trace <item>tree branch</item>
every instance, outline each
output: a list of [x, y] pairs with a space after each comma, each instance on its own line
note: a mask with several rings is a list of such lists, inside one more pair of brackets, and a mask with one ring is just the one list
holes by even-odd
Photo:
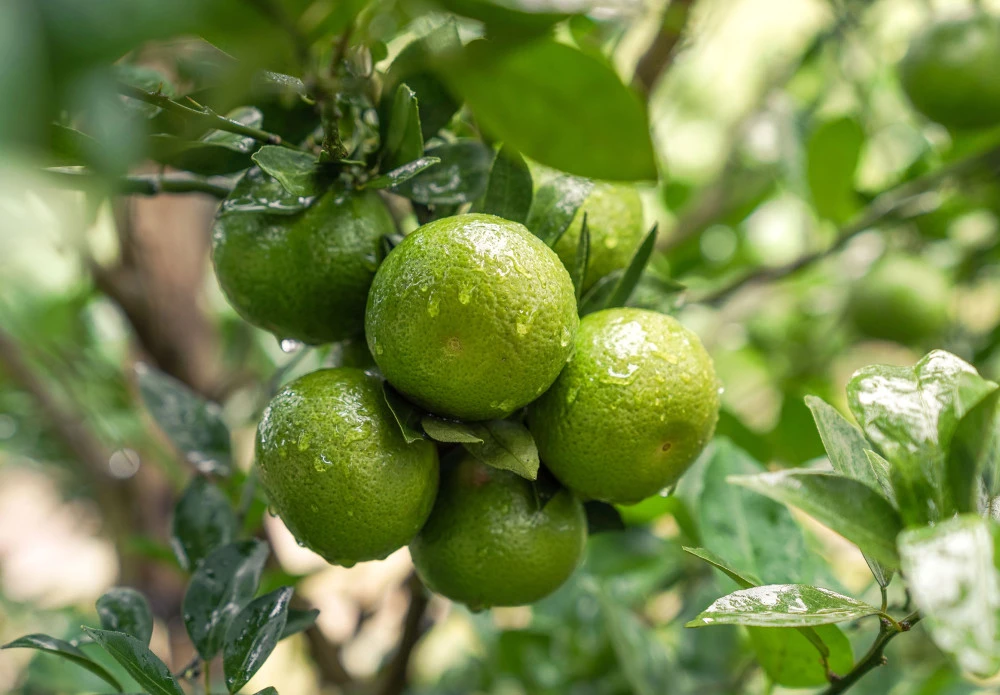
[[853, 222], [842, 228], [836, 240], [828, 248], [801, 257], [785, 265], [755, 270], [739, 278], [728, 285], [704, 294], [691, 301], [702, 303], [719, 303], [747, 285], [774, 281], [791, 275], [843, 248], [850, 239], [878, 224], [897, 217], [914, 199], [937, 188], [948, 179], [961, 179], [984, 170], [1000, 169], [1000, 145], [985, 152], [966, 158], [929, 174], [896, 187], [878, 196]]
[[837, 695], [846, 691], [861, 679], [866, 674], [877, 667], [886, 664], [884, 653], [886, 647], [891, 640], [900, 633], [908, 631], [922, 618], [918, 613], [914, 613], [896, 624], [885, 619], [881, 620], [879, 633], [869, 650], [855, 665], [847, 675], [837, 678], [821, 695]]
[[[187, 175], [136, 175], [121, 177], [112, 182], [116, 192], [125, 195], [144, 195], [153, 196], [165, 193], [183, 194], [188, 193], [201, 193], [221, 199], [227, 197], [232, 190], [232, 186], [222, 177], [204, 178]], [[83, 189], [97, 187], [103, 182], [98, 176], [88, 171], [61, 169], [49, 169], [45, 171], [50, 181], [61, 187], [73, 189]]]
[[410, 595], [410, 604], [404, 620], [403, 633], [396, 651], [391, 660], [384, 669], [381, 684], [376, 691], [377, 695], [399, 695], [404, 692], [407, 684], [407, 671], [413, 650], [423, 632], [423, 622], [429, 602], [429, 597], [420, 579], [413, 572], [407, 581], [407, 588]]
[[696, 0], [671, 0], [665, 10], [660, 28], [650, 45], [637, 63], [633, 80], [633, 87], [647, 98], [657, 82], [672, 62], [678, 45], [687, 25], [690, 11]]
[[207, 128], [225, 131], [249, 137], [265, 144], [280, 145], [292, 149], [300, 149], [296, 145], [284, 141], [279, 135], [246, 125], [219, 115], [208, 109], [199, 109], [190, 107], [174, 101], [165, 95], [151, 92], [125, 83], [118, 83], [118, 92], [124, 96], [148, 103], [186, 118]]

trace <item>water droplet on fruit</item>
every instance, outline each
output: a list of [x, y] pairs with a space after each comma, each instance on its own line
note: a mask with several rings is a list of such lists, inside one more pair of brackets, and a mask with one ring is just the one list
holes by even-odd
[[296, 545], [300, 547], [305, 548], [306, 546], [305, 542], [304, 542], [300, 540], [296, 539]]
[[604, 244], [606, 248], [611, 249], [615, 248], [618, 243], [618, 239], [615, 237], [608, 237], [604, 240]]
[[308, 436], [304, 435], [298, 440], [298, 447], [299, 451], [308, 451], [310, 444], [310, 440]]
[[267, 513], [272, 517], [278, 517], [278, 514], [276, 509], [272, 506], [268, 506], [267, 509]]
[[318, 472], [324, 473], [329, 470], [332, 466], [332, 462], [328, 460], [324, 454], [321, 454], [313, 460], [314, 469]]
[[517, 320], [516, 325], [516, 330], [519, 337], [522, 337], [527, 335], [529, 331], [529, 326]]
[[293, 339], [289, 339], [279, 339], [279, 344], [280, 348], [284, 353], [289, 354], [296, 352], [304, 346], [302, 342]]
[[439, 300], [435, 297], [429, 297], [427, 308], [427, 313], [432, 317], [438, 316], [439, 312]]
[[580, 389], [579, 385], [570, 389], [566, 397], [566, 404], [571, 405], [574, 403], [578, 396]]
[[468, 304], [471, 298], [471, 288], [463, 286], [460, 290], [458, 297], [459, 302], [464, 305]]

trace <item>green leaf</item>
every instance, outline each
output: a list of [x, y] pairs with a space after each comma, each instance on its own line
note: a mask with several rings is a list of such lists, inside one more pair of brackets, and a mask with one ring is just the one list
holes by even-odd
[[741, 589], [745, 589], [761, 585], [762, 582], [756, 577], [751, 574], [742, 572], [733, 568], [723, 559], [719, 556], [704, 548], [698, 548], [682, 547], [684, 551], [703, 560], [724, 573], [738, 585]]
[[268, 686], [261, 690], [254, 695], [279, 695], [277, 690], [272, 686]]
[[254, 167], [246, 172], [237, 182], [232, 192], [222, 203], [219, 215], [263, 212], [279, 215], [293, 215], [303, 211], [309, 206], [312, 200], [288, 192], [278, 180], [264, 173], [261, 169]]
[[829, 472], [805, 470], [786, 470], [749, 476], [731, 476], [730, 482], [748, 488], [777, 501], [797, 507], [857, 545], [867, 554], [891, 567], [898, 567], [899, 559], [895, 544], [896, 537], [902, 529], [902, 521], [897, 512], [884, 498], [866, 485], [850, 478]]
[[267, 544], [257, 540], [247, 540], [233, 543], [218, 548], [208, 555], [199, 566], [192, 578], [182, 602], [182, 613], [185, 626], [199, 654], [206, 660], [214, 657], [222, 647], [226, 632], [234, 617], [252, 598], [256, 591], [268, 552]]
[[[112, 74], [117, 81], [156, 94], [162, 94], [171, 98], [175, 96], [176, 90], [168, 77], [159, 70], [145, 66], [120, 63], [111, 66]], [[130, 111], [144, 118], [151, 118], [163, 111], [160, 107], [134, 99], [126, 98], [123, 102]]]
[[384, 160], [390, 169], [418, 159], [424, 155], [424, 145], [416, 96], [406, 84], [400, 84], [396, 90], [383, 149]]
[[533, 194], [533, 186], [531, 174], [525, 161], [517, 151], [505, 145], [500, 149], [494, 161], [481, 211], [523, 224], [527, 221]]
[[409, 444], [417, 441], [423, 438], [420, 428], [421, 418], [421, 412], [386, 382], [383, 382], [383, 394], [386, 402], [405, 440]]
[[625, 86], [607, 62], [550, 39], [513, 42], [473, 41], [456, 58], [442, 62], [442, 76], [465, 100], [483, 129], [525, 155], [541, 163], [571, 174], [599, 179], [627, 181], [657, 179], [657, 171], [645, 107], [634, 93]]
[[813, 627], [794, 629], [790, 628], [746, 627], [751, 647], [762, 669], [773, 682], [787, 688], [808, 688], [827, 684], [827, 669], [824, 665], [822, 656], [802, 630], [809, 630], [830, 650], [826, 660], [832, 673], [848, 673], [854, 665], [853, 651], [849, 639], [837, 625], [817, 625]]
[[420, 204], [446, 205], [459, 204], [473, 201], [482, 196], [486, 188], [493, 154], [491, 149], [478, 140], [466, 139], [429, 148], [425, 154], [439, 159], [440, 163], [429, 169], [418, 174], [394, 187], [394, 192]]
[[607, 503], [594, 500], [590, 500], [584, 503], [584, 510], [586, 515], [588, 535], [595, 535], [601, 533], [623, 531], [625, 527], [624, 521], [615, 506]]
[[235, 693], [247, 683], [268, 658], [280, 639], [286, 626], [288, 605], [293, 592], [292, 587], [284, 587], [251, 601], [236, 617], [227, 630], [223, 656], [223, 662], [226, 685], [230, 693]]
[[544, 3], [494, 2], [490, 0], [442, 0], [442, 4], [452, 13], [478, 20], [487, 25], [489, 35], [509, 35], [520, 39], [528, 35], [544, 33], [550, 30], [554, 24], [566, 19], [570, 16], [557, 3]]
[[231, 444], [229, 431], [222, 419], [220, 406], [203, 399], [177, 380], [140, 362], [135, 368], [140, 393], [146, 407], [163, 431], [196, 469], [205, 474], [229, 475], [231, 463]]
[[484, 444], [484, 439], [477, 434], [473, 424], [447, 420], [430, 415], [425, 415], [420, 422], [427, 436], [436, 441], [448, 443], [461, 443]]
[[126, 670], [131, 677], [150, 695], [184, 695], [183, 691], [171, 674], [167, 666], [141, 642], [131, 635], [114, 631], [100, 630], [83, 627], [85, 631]]
[[948, 452], [946, 467], [946, 476], [959, 513], [968, 513], [976, 511], [982, 477], [987, 467], [988, 460], [993, 453], [998, 414], [997, 405], [1000, 398], [1000, 390], [995, 389], [961, 417], [954, 433]]
[[590, 233], [586, 213], [584, 213], [581, 225], [580, 236], [575, 254], [573, 266], [570, 273], [575, 289], [578, 306], [581, 301], [586, 271], [589, 259], [590, 248]]
[[[887, 472], [873, 467], [868, 457], [870, 445], [860, 430], [853, 426], [834, 408], [821, 399], [814, 396], [807, 396], [804, 401], [811, 411], [824, 446], [833, 467], [838, 473], [866, 484], [875, 491], [883, 491], [887, 488], [891, 489]], [[865, 553], [865, 559], [878, 583], [884, 588], [891, 580], [894, 571]]]
[[593, 187], [593, 182], [588, 179], [563, 174], [552, 178], [540, 186], [534, 197], [526, 224], [531, 231], [550, 247], [554, 246], [568, 228]]
[[175, 507], [171, 527], [171, 545], [178, 562], [184, 570], [191, 571], [213, 550], [232, 541], [237, 533], [237, 519], [232, 507], [223, 491], [203, 477], [195, 476], [188, 485]]
[[412, 178], [423, 171], [441, 162], [438, 157], [425, 156], [396, 168], [365, 183], [361, 188], [372, 189], [392, 188]]
[[66, 641], [42, 634], [29, 634], [2, 646], [3, 649], [22, 648], [34, 649], [59, 656], [73, 663], [86, 669], [109, 684], [119, 692], [123, 692], [123, 687], [116, 678], [100, 665], [94, 661], [76, 646]]
[[476, 435], [482, 439], [482, 443], [464, 442], [464, 447], [477, 459], [485, 464], [499, 469], [511, 471], [529, 480], [536, 480], [540, 463], [537, 448], [533, 438], [528, 430], [523, 424], [510, 420], [495, 420], [481, 423], [475, 423], [471, 425]]
[[598, 279], [585, 293], [578, 304], [580, 317], [604, 309], [622, 277], [623, 271], [618, 269]]
[[1000, 576], [997, 571], [1000, 566], [1000, 530], [995, 522], [966, 514], [932, 526], [908, 530], [900, 535], [899, 542], [902, 566], [913, 601], [920, 610], [932, 640], [964, 670], [982, 678], [988, 678], [1000, 671]]
[[802, 584], [779, 584], [762, 586], [739, 590], [717, 600], [708, 608], [687, 624], [686, 627], [701, 627], [711, 625], [737, 625], [767, 627], [800, 627], [821, 625], [854, 620], [879, 613], [878, 609], [868, 604], [826, 589]]
[[961, 419], [997, 388], [995, 384], [980, 377], [972, 366], [950, 353], [936, 349], [923, 358], [912, 368], [875, 365], [859, 370], [848, 384], [848, 400], [852, 412], [866, 434], [891, 464], [891, 479], [899, 509], [907, 525], [923, 525], [952, 515], [964, 505], [965, 491], [956, 490], [948, 461], [951, 444]]
[[251, 159], [265, 172], [276, 179], [290, 194], [303, 197], [313, 196], [318, 194], [315, 178], [318, 161], [317, 157], [310, 153], [293, 150], [284, 146], [265, 145], [252, 155]]
[[818, 126], [809, 137], [806, 147], [807, 170], [806, 175], [815, 208], [818, 214], [839, 224], [847, 222], [858, 209], [858, 197], [855, 191], [855, 176], [864, 142], [864, 131], [858, 120], [852, 117], [841, 117]]
[[647, 234], [642, 242], [633, 255], [628, 265], [615, 285], [603, 308], [625, 307], [633, 291], [638, 283], [654, 249], [657, 235], [657, 225], [654, 225]]
[[[255, 139], [228, 131], [212, 130], [197, 140], [191, 140], [167, 134], [155, 134], [148, 138], [151, 158], [159, 162], [179, 169], [206, 176], [231, 174], [251, 166], [250, 155], [259, 145]], [[225, 116], [230, 120], [243, 125], [259, 128], [264, 120], [260, 110], [255, 107], [240, 107]]]
[[150, 606], [144, 595], [135, 589], [124, 587], [114, 587], [104, 594], [96, 601], [96, 607], [103, 629], [131, 635], [148, 647], [153, 631], [153, 618]]
[[287, 612], [287, 618], [285, 626], [279, 640], [282, 640], [286, 638], [309, 629], [315, 624], [320, 613], [319, 609], [301, 610], [289, 608]]
[[631, 691], [637, 695], [659, 695], [670, 692], [676, 677], [672, 674], [666, 651], [648, 626], [644, 625], [633, 613], [620, 603], [611, 599], [604, 590], [598, 589], [598, 599], [606, 630], [616, 657]]
[[892, 504], [898, 508], [891, 480], [891, 464], [878, 454], [870, 449], [866, 449], [865, 454], [884, 495]]

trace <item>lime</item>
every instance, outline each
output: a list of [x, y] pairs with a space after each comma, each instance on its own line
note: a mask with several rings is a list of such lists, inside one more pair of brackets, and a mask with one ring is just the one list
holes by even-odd
[[280, 339], [289, 339], [311, 344], [338, 341], [362, 333], [365, 301], [376, 269], [380, 238], [395, 231], [393, 219], [383, 202], [375, 192], [354, 193], [338, 191], [327, 194], [304, 212], [294, 215], [253, 212], [233, 212], [220, 216], [216, 223], [213, 236], [213, 261], [220, 285], [230, 303], [244, 319], [275, 334]]
[[489, 215], [469, 214], [436, 220], [409, 234], [388, 256], [378, 270], [370, 292], [365, 322], [368, 343], [377, 365], [390, 383], [413, 401], [435, 413], [465, 420], [501, 419], [538, 397], [550, 386], [567, 361], [579, 320], [572, 280], [554, 252], [520, 224]]
[[562, 483], [585, 497], [620, 504], [633, 503], [655, 494], [678, 479], [707, 444], [714, 430], [720, 405], [720, 389], [711, 358], [696, 335], [671, 317], [642, 309], [610, 309], [590, 314], [581, 321], [572, 359], [550, 390], [529, 408], [529, 424], [542, 460]]
[[429, 588], [476, 610], [494, 606], [521, 605], [539, 600], [562, 585], [581, 561], [586, 540], [586, 520], [582, 504], [570, 491], [562, 489], [549, 499], [539, 498], [530, 482], [512, 473], [488, 467], [467, 456], [443, 474], [441, 487], [430, 519], [410, 545], [412, 558], [420, 577]]
[[859, 331], [870, 337], [908, 344], [939, 336], [949, 324], [949, 301], [950, 285], [944, 273], [920, 258], [913, 256], [890, 255], [875, 264], [865, 277], [853, 286], [849, 301], [849, 313]]
[[256, 457], [261, 483], [273, 507], [299, 542], [335, 564], [349, 566], [359, 561], [381, 559], [409, 542], [427, 519], [434, 502], [439, 474], [436, 447], [426, 439], [407, 444], [384, 399], [381, 380], [358, 369], [340, 368], [315, 371], [288, 384], [270, 401], [257, 428]]
[[618, 184], [597, 182], [593, 188], [564, 234], [555, 244], [554, 249], [567, 268], [573, 267], [584, 215], [586, 216], [590, 238], [589, 255], [583, 290], [587, 290], [599, 279], [615, 270], [626, 267], [644, 235], [643, 209], [640, 197], [634, 187]]
[[914, 39], [900, 65], [900, 76], [904, 90], [916, 109], [929, 118], [949, 128], [962, 129], [984, 128], [1000, 124], [1000, 81], [996, 77], [997, 67], [1000, 63], [1000, 19], [984, 15], [978, 15], [970, 18], [933, 24]]

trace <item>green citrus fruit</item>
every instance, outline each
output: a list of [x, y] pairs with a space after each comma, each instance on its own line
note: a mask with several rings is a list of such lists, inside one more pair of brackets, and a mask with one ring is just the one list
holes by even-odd
[[622, 504], [634, 503], [656, 493], [676, 481], [700, 453], [713, 434], [720, 405], [720, 389], [711, 358], [696, 335], [670, 316], [639, 309], [610, 309], [587, 315], [581, 322], [572, 358], [551, 389], [529, 408], [529, 425], [543, 461], [562, 483], [587, 498]]
[[213, 261], [219, 282], [229, 302], [244, 319], [273, 333], [280, 339], [293, 339], [310, 345], [338, 341], [361, 333], [368, 290], [375, 273], [381, 236], [395, 232], [392, 216], [376, 193], [331, 192], [327, 194], [304, 212], [296, 215], [232, 212], [218, 217], [213, 236]]
[[890, 255], [875, 264], [865, 277], [853, 286], [849, 301], [849, 313], [859, 331], [870, 337], [904, 343], [913, 343], [939, 335], [949, 324], [949, 301], [950, 285], [944, 273], [918, 257]]
[[577, 567], [582, 557], [587, 535], [586, 520], [582, 505], [572, 492], [562, 489], [547, 501], [539, 500], [530, 482], [512, 473], [488, 467], [469, 456], [443, 474], [437, 501], [428, 522], [409, 546], [413, 561], [421, 579], [434, 591], [476, 610], [493, 606], [521, 605], [539, 600], [561, 586]]
[[469, 214], [436, 220], [409, 234], [387, 257], [378, 270], [369, 295], [365, 324], [368, 343], [377, 365], [390, 383], [417, 403], [435, 413], [465, 420], [501, 419], [538, 397], [556, 378], [568, 358], [579, 320], [572, 280], [554, 252], [520, 224], [489, 215]]
[[904, 90], [916, 109], [929, 118], [949, 128], [962, 129], [984, 128], [1000, 124], [1000, 81], [996, 77], [997, 67], [1000, 63], [1000, 19], [983, 15], [971, 18], [934, 24], [914, 39], [900, 66], [900, 76]]
[[645, 233], [641, 199], [634, 187], [618, 184], [597, 182], [593, 188], [564, 234], [555, 244], [554, 249], [567, 268], [573, 267], [585, 213], [590, 237], [589, 255], [583, 290], [587, 290], [599, 279], [615, 270], [626, 267]]
[[261, 482], [270, 502], [297, 540], [332, 563], [349, 566], [359, 561], [381, 559], [409, 542], [427, 519], [435, 499], [439, 471], [436, 447], [426, 439], [407, 444], [385, 401], [380, 380], [355, 368], [336, 368], [311, 372], [286, 386], [270, 401], [257, 428], [256, 457]]

